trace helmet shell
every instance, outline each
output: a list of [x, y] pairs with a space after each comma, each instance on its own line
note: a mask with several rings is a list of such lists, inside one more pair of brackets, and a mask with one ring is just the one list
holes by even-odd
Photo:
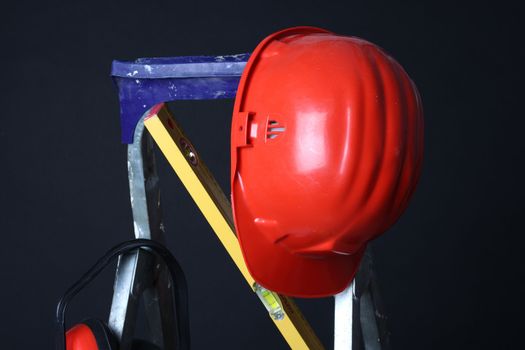
[[232, 204], [236, 229], [247, 266], [254, 279], [268, 289], [287, 295], [302, 297], [317, 297], [333, 295], [345, 289], [355, 274], [367, 242], [388, 229], [399, 217], [406, 207], [420, 175], [423, 152], [423, 112], [417, 89], [401, 66], [376, 45], [355, 37], [337, 35], [322, 29], [310, 27], [297, 27], [275, 33], [261, 42], [252, 55], [241, 77], [233, 112], [231, 143], [231, 174]]

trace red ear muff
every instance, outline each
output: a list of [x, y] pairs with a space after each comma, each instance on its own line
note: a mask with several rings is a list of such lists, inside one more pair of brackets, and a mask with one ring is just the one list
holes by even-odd
[[[103, 322], [96, 320], [88, 320], [71, 328], [66, 334], [65, 329], [65, 311], [70, 300], [96, 277], [107, 265], [120, 255], [125, 254], [137, 249], [144, 249], [157, 255], [166, 263], [174, 285], [174, 304], [176, 312], [177, 342], [182, 350], [190, 350], [190, 339], [188, 305], [187, 284], [183, 271], [177, 261], [167, 248], [161, 244], [147, 239], [137, 239], [122, 243], [112, 248], [101, 258], [74, 284], [69, 288], [57, 305], [56, 318], [56, 350], [118, 350], [118, 345], [110, 330]], [[147, 342], [137, 341], [137, 348], [154, 348], [150, 345], [144, 346]]]
[[[67, 350], [118, 350], [119, 348], [118, 340], [106, 324], [100, 320], [96, 319], [88, 319], [74, 326], [66, 332], [66, 346]], [[141, 339], [134, 339], [131, 348], [133, 350], [163, 350], [152, 343]]]
[[92, 350], [99, 349], [96, 338], [90, 327], [85, 324], [81, 323], [76, 325], [66, 332], [66, 348], [70, 350]]
[[107, 325], [103, 322], [97, 319], [87, 319], [72, 328], [66, 332], [66, 346], [67, 350], [118, 350], [118, 341]]

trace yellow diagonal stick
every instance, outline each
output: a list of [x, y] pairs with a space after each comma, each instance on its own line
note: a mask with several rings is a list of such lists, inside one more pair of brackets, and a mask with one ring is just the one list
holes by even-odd
[[[259, 289], [250, 274], [243, 259], [242, 254], [235, 232], [230, 204], [227, 198], [177, 123], [165, 105], [161, 104], [154, 107], [144, 121], [145, 126], [182, 182], [249, 285], [254, 290]], [[269, 308], [279, 308], [280, 317], [270, 317], [292, 349], [324, 349], [318, 338], [292, 299], [264, 289], [264, 294], [259, 294]]]

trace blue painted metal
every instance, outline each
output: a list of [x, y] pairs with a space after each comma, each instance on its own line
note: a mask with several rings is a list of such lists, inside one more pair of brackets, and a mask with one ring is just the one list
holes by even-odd
[[179, 100], [195, 100], [231, 98], [235, 97], [240, 77], [250, 55], [245, 53], [240, 55], [216, 56], [194, 56], [163, 58], [141, 58], [134, 61], [113, 61], [111, 74], [118, 88], [119, 94], [121, 125], [121, 138], [123, 143], [132, 143], [134, 131], [138, 122], [145, 112], [158, 103]]

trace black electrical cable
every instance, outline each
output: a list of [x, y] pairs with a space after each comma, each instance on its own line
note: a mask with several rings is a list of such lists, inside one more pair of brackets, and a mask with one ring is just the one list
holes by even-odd
[[190, 350], [190, 336], [189, 323], [188, 300], [187, 283], [182, 269], [175, 258], [166, 247], [159, 243], [148, 239], [138, 239], [124, 242], [112, 248], [102, 257], [75, 283], [68, 289], [58, 303], [56, 313], [56, 350], [66, 350], [65, 327], [65, 314], [69, 301], [88, 284], [114, 259], [118, 256], [138, 249], [142, 249], [153, 252], [165, 262], [172, 278], [174, 294], [174, 300], [176, 311], [176, 322], [178, 342], [180, 349], [186, 350]]

